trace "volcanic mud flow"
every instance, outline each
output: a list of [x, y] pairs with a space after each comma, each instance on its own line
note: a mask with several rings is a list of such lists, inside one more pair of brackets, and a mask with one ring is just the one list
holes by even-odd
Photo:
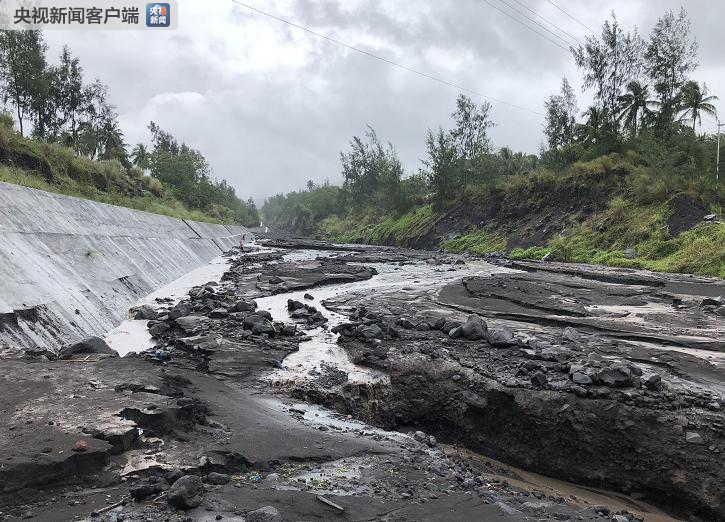
[[39, 348], [26, 357], [3, 359], [0, 440], [0, 519], [138, 521], [173, 520], [611, 520], [725, 520], [723, 381], [723, 281], [625, 270], [479, 259], [428, 252], [286, 240], [251, 254], [230, 251], [223, 277], [191, 287], [184, 298], [156, 294], [130, 311], [130, 321], [148, 330], [143, 340], [129, 335], [120, 358], [99, 338], [64, 348], [58, 358]]

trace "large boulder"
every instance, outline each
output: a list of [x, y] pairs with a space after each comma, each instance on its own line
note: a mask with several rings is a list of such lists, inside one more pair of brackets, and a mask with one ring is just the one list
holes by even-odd
[[363, 325], [357, 328], [357, 333], [366, 338], [367, 339], [379, 339], [383, 337], [383, 333], [379, 326], [372, 324], [367, 326]]
[[597, 372], [596, 376], [599, 382], [604, 385], [611, 387], [626, 387], [631, 385], [632, 382], [631, 369], [624, 365], [615, 365], [603, 368]]
[[202, 501], [204, 493], [204, 486], [200, 477], [195, 475], [184, 475], [173, 483], [167, 493], [167, 498], [170, 505], [177, 508], [185, 510], [192, 509], [199, 506]]
[[68, 358], [75, 354], [101, 354], [115, 356], [120, 355], [114, 350], [102, 339], [98, 337], [90, 337], [86, 339], [70, 346], [64, 347], [60, 350], [58, 357], [62, 359]]
[[276, 331], [273, 324], [265, 318], [260, 317], [259, 321], [253, 325], [252, 330], [252, 334], [258, 335], [262, 334], [275, 335]]
[[486, 322], [478, 316], [474, 315], [470, 315], [462, 328], [462, 335], [468, 340], [479, 340], [484, 338], [488, 330]]
[[154, 320], [158, 318], [158, 312], [154, 308], [149, 305], [142, 305], [135, 310], [134, 317], [135, 320]]
[[257, 307], [256, 301], [249, 299], [241, 299], [235, 303], [234, 307], [234, 311], [239, 312], [250, 312], [254, 311]]
[[498, 328], [493, 328], [487, 332], [487, 337], [488, 341], [491, 345], [500, 347], [513, 346], [517, 345], [517, 341], [512, 330], [505, 327]]
[[203, 316], [199, 315], [191, 315], [187, 316], [176, 318], [177, 325], [183, 329], [186, 333], [192, 333], [199, 328], [206, 322], [207, 318]]

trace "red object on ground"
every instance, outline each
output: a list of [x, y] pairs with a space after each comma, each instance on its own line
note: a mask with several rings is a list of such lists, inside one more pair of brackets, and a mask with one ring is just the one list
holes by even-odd
[[84, 440], [79, 440], [74, 444], [73, 449], [73, 451], [80, 451], [78, 452], [86, 451], [89, 447], [88, 442]]

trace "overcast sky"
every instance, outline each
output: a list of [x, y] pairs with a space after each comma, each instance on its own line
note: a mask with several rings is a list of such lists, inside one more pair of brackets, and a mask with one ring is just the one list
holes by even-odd
[[[426, 128], [447, 127], [458, 91], [313, 36], [225, 0], [181, 1], [178, 31], [47, 31], [46, 39], [54, 56], [66, 43], [80, 59], [88, 79], [98, 77], [110, 86], [111, 101], [117, 108], [128, 143], [149, 142], [146, 125], [151, 119], [207, 156], [216, 177], [228, 179], [240, 195], [260, 201], [267, 196], [303, 187], [307, 180], [340, 182], [339, 155], [353, 135], [362, 133], [368, 123], [395, 146], [410, 174], [420, 167]], [[545, 0], [401, 0], [244, 0], [248, 4], [386, 58], [490, 96], [542, 113], [545, 97], [558, 90], [562, 76], [566, 76], [580, 94], [580, 79], [570, 54], [490, 6], [488, 2], [510, 12], [503, 1], [525, 12], [522, 3], [581, 40], [589, 31]], [[693, 76], [725, 99], [725, 38], [721, 24], [725, 16], [725, 2], [706, 0], [687, 1], [653, 0], [553, 0], [587, 27], [597, 30], [613, 9], [626, 30], [636, 25], [646, 36], [663, 11], [686, 6], [700, 47], [700, 67]], [[491, 132], [494, 145], [536, 153], [542, 140], [543, 116], [494, 102], [492, 116], [497, 125]], [[703, 130], [714, 131], [714, 124], [703, 120]], [[580, 95], [580, 109], [585, 108], [587, 98]]]

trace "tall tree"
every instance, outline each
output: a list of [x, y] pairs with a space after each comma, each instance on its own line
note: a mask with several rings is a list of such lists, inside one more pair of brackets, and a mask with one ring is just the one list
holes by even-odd
[[433, 192], [436, 204], [440, 206], [453, 199], [460, 189], [459, 177], [458, 160], [456, 149], [450, 134], [439, 128], [435, 133], [429, 129], [426, 136], [426, 145], [427, 157], [422, 160], [425, 168], [422, 172], [426, 178]]
[[44, 76], [46, 72], [45, 47], [41, 31], [0, 31], [0, 79], [2, 83], [5, 103], [9, 101], [15, 108], [21, 135], [24, 135], [24, 122], [28, 116], [33, 117], [33, 112], [40, 106], [35, 102], [38, 98], [38, 91], [45, 85]]
[[496, 125], [490, 119], [491, 104], [487, 101], [480, 105], [476, 105], [469, 97], [462, 94], [456, 99], [456, 109], [451, 115], [455, 125], [451, 133], [453, 144], [459, 157], [465, 160], [472, 160], [490, 150], [490, 141], [488, 137], [488, 130]]
[[146, 170], [150, 168], [150, 153], [145, 145], [139, 142], [133, 149], [131, 153], [131, 160], [133, 165], [142, 169], [142, 170]]
[[108, 87], [97, 78], [94, 83], [85, 87], [82, 95], [84, 100], [83, 113], [84, 120], [79, 126], [79, 150], [93, 160], [101, 153], [104, 146], [104, 129], [109, 130], [109, 124], [115, 123], [117, 117], [108, 101]]
[[718, 96], [707, 96], [708, 90], [704, 83], [701, 88], [697, 82], [693, 81], [688, 81], [683, 85], [680, 97], [680, 102], [679, 109], [681, 112], [680, 121], [692, 121], [692, 127], [694, 132], [697, 123], [701, 123], [701, 114], [704, 113], [717, 117], [717, 111], [712, 102], [717, 100]]
[[577, 111], [577, 102], [572, 88], [566, 78], [562, 78], [561, 91], [559, 95], [552, 95], [545, 103], [546, 112], [545, 129], [548, 145], [550, 150], [556, 150], [572, 142], [574, 137], [575, 119]]
[[677, 97], [689, 75], [698, 65], [696, 60], [698, 48], [697, 42], [690, 34], [690, 23], [685, 10], [683, 7], [676, 17], [672, 11], [668, 11], [660, 18], [650, 33], [650, 38], [644, 55], [647, 73], [659, 97], [660, 105], [660, 120], [662, 124], [669, 125], [674, 119], [678, 103]]
[[645, 124], [652, 120], [654, 115], [653, 108], [659, 106], [659, 101], [649, 99], [649, 88], [637, 81], [630, 81], [627, 86], [627, 92], [618, 98], [619, 103], [617, 116], [618, 120], [622, 122], [625, 128], [630, 130], [632, 136], [636, 136], [640, 124]]
[[83, 89], [83, 71], [78, 58], [72, 56], [68, 47], [64, 46], [60, 56], [60, 63], [57, 68], [56, 78], [57, 84], [56, 94], [57, 98], [56, 105], [61, 115], [61, 123], [68, 128], [66, 144], [77, 148], [78, 142], [78, 126], [79, 120], [82, 116], [84, 102]]
[[642, 68], [642, 56], [644, 44], [636, 28], [631, 32], [624, 33], [615, 15], [612, 11], [611, 21], [607, 20], [602, 27], [601, 39], [594, 36], [588, 36], [584, 45], [572, 50], [576, 65], [584, 71], [584, 89], [594, 89], [594, 96], [603, 110], [602, 114], [610, 118], [610, 123], [614, 123], [613, 119], [618, 105], [618, 99], [624, 88], [629, 82], [638, 78]]

